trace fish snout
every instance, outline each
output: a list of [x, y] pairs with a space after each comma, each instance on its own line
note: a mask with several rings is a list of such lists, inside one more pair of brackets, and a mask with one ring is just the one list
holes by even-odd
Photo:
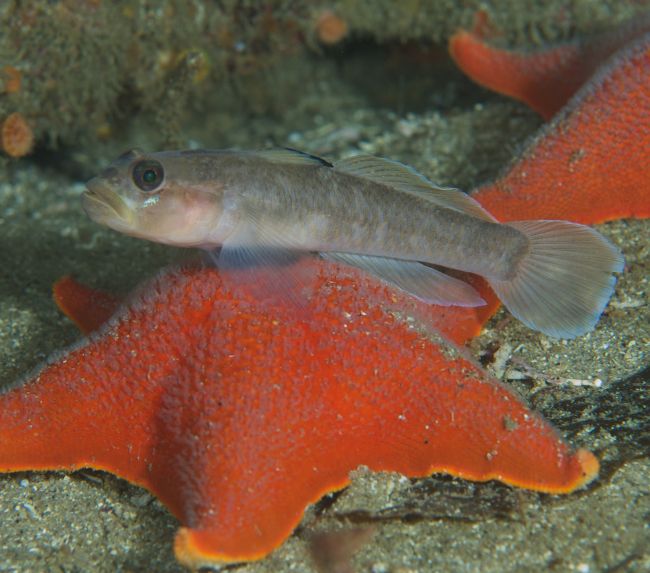
[[87, 182], [86, 189], [83, 193], [82, 198], [82, 206], [87, 215], [94, 221], [105, 225], [112, 226], [120, 219], [123, 224], [127, 223], [131, 220], [132, 211], [122, 197], [109, 186], [104, 179], [100, 177], [96, 177]]

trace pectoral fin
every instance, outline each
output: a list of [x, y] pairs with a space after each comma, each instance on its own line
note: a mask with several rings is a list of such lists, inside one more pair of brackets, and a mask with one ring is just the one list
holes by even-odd
[[252, 296], [258, 301], [269, 301], [274, 304], [294, 306], [297, 310], [305, 310], [312, 273], [300, 263], [301, 253], [284, 250], [253, 247], [225, 248], [208, 252], [209, 261], [218, 266], [225, 284], [234, 291], [239, 290]]
[[233, 289], [244, 288], [258, 300], [270, 299], [275, 302], [287, 303], [300, 308], [305, 307], [305, 297], [304, 288], [310, 277], [298, 260], [306, 254], [291, 248], [289, 240], [269, 233], [264, 233], [254, 221], [242, 221], [220, 249], [209, 251], [209, 260], [219, 268], [226, 283]]
[[321, 253], [322, 257], [362, 269], [392, 284], [425, 302], [445, 306], [455, 306], [474, 307], [486, 304], [484, 300], [474, 288], [468, 284], [443, 273], [435, 269], [418, 262], [387, 258], [335, 252], [331, 253]]
[[228, 271], [233, 270], [240, 271], [256, 269], [267, 267], [277, 268], [279, 270], [295, 263], [300, 257], [300, 253], [279, 247], [275, 247], [254, 245], [246, 245], [230, 246], [225, 244], [220, 250], [213, 251], [216, 265], [223, 271]]

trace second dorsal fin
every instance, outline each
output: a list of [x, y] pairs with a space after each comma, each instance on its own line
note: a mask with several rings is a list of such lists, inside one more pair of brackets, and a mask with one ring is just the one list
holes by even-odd
[[497, 221], [478, 202], [465, 193], [457, 189], [440, 187], [432, 183], [412, 168], [395, 161], [368, 155], [359, 155], [335, 162], [334, 167], [339, 171], [374, 181], [378, 183], [392, 187], [399, 191], [420, 197], [439, 206], [451, 209], [490, 221]]

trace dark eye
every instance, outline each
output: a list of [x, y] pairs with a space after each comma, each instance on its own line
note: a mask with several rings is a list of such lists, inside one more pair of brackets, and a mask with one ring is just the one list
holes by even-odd
[[154, 191], [160, 187], [164, 178], [164, 170], [162, 165], [160, 162], [153, 160], [143, 160], [135, 165], [132, 172], [132, 177], [136, 186], [143, 191], [148, 192]]

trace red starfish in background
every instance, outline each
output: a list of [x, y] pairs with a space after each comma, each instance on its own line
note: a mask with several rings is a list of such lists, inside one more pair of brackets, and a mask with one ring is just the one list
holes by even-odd
[[[575, 95], [563, 110], [533, 138], [510, 169], [494, 183], [480, 188], [473, 193], [474, 197], [501, 221], [540, 217], [571, 220], [589, 225], [614, 219], [634, 217], [643, 218], [650, 216], [650, 33], [646, 33], [624, 47], [605, 63]], [[503, 52], [492, 49], [498, 62], [507, 55]], [[534, 60], [545, 54], [527, 56]], [[462, 38], [451, 41], [457, 47]]]
[[[0, 396], [0, 470], [97, 468], [109, 471], [153, 491], [183, 524], [174, 544], [178, 560], [192, 566], [261, 558], [282, 543], [297, 524], [308, 504], [349, 483], [348, 473], [360, 465], [417, 477], [440, 471], [475, 480], [497, 479], [515, 485], [548, 492], [569, 492], [596, 477], [599, 462], [585, 449], [573, 454], [548, 424], [461, 354], [400, 321], [384, 308], [408, 302], [408, 297], [355, 270], [309, 260], [314, 279], [307, 320], [296, 316], [295, 308], [263, 304], [227, 289], [215, 269], [189, 268], [160, 275], [101, 329], [26, 383]], [[97, 326], [95, 294], [68, 279], [56, 285], [56, 298], [84, 329]]]
[[578, 38], [570, 42], [526, 53], [496, 48], [485, 41], [492, 35], [496, 36], [485, 12], [478, 12], [473, 31], [459, 30], [449, 40], [449, 53], [465, 74], [484, 87], [524, 102], [546, 119], [552, 118], [591, 77], [607, 58], [650, 30], [650, 17], [646, 16], [626, 23], [612, 30], [588, 38]]

